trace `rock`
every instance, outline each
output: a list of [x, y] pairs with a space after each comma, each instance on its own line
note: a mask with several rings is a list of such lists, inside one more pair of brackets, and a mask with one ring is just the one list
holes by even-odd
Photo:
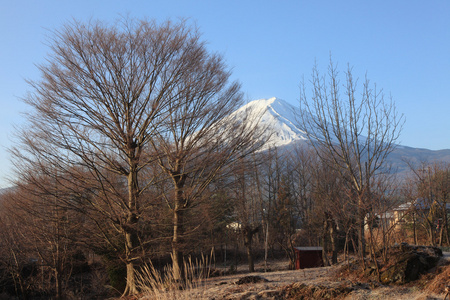
[[421, 274], [425, 273], [436, 265], [442, 255], [442, 251], [436, 247], [413, 246], [403, 243], [401, 245], [393, 248], [390, 255], [392, 262], [384, 271], [382, 271], [380, 276], [381, 282], [387, 284], [392, 283], [403, 284], [418, 279]]

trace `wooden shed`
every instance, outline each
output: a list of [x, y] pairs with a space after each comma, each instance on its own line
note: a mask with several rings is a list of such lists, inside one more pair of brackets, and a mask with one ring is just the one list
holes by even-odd
[[321, 247], [294, 247], [295, 255], [295, 269], [299, 269], [319, 267], [323, 267], [323, 261], [322, 256], [323, 248]]

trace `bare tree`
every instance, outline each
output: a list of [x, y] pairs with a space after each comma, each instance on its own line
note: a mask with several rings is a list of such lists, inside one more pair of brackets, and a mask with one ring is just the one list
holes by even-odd
[[[189, 75], [205, 72], [203, 60], [208, 58], [203, 44], [199, 40], [199, 34], [181, 22], [176, 24], [169, 22], [160, 25], [145, 21], [123, 20], [112, 26], [99, 22], [85, 24], [74, 22], [55, 32], [50, 44], [51, 52], [46, 64], [39, 66], [42, 76], [40, 81], [30, 82], [32, 90], [25, 100], [33, 109], [29, 117], [29, 126], [22, 132], [20, 149], [15, 152], [18, 160], [43, 167], [49, 165], [63, 173], [72, 174], [64, 180], [86, 187], [90, 192], [89, 198], [79, 194], [85, 205], [85, 213], [93, 211], [103, 216], [109, 227], [122, 235], [125, 248], [122, 258], [126, 265], [127, 271], [125, 294], [133, 294], [137, 292], [135, 281], [136, 267], [142, 257], [141, 242], [137, 228], [143, 207], [149, 201], [142, 196], [147, 187], [152, 184], [154, 177], [142, 176], [143, 170], [156, 159], [147, 149], [161, 123], [182, 99], [186, 101], [186, 89], [179, 88], [195, 78]], [[202, 90], [193, 91], [201, 94]]]
[[[337, 264], [337, 234], [337, 223], [342, 220], [342, 215], [344, 215], [350, 219], [353, 217], [351, 211], [346, 210], [347, 206], [344, 199], [345, 192], [347, 189], [346, 184], [340, 177], [336, 171], [316, 160], [315, 163], [315, 168], [313, 168], [312, 196], [314, 205], [314, 208], [312, 212], [314, 215], [311, 219], [321, 222], [322, 226], [321, 237], [322, 235], [322, 245], [324, 249], [324, 262], [327, 264]], [[331, 249], [332, 255], [330, 263], [327, 254]], [[344, 227], [342, 223], [341, 221], [340, 227]]]
[[168, 105], [168, 115], [160, 124], [155, 137], [152, 141], [152, 154], [158, 158], [159, 165], [172, 181], [172, 189], [168, 191], [171, 195], [163, 194], [173, 214], [173, 231], [172, 248], [173, 268], [174, 274], [178, 280], [182, 274], [179, 269], [183, 266], [182, 248], [184, 231], [183, 225], [185, 212], [193, 206], [214, 178], [235, 161], [252, 153], [259, 149], [264, 141], [260, 138], [262, 129], [258, 124], [258, 114], [244, 109], [232, 115], [243, 103], [239, 84], [235, 82], [229, 82], [230, 73], [225, 66], [222, 57], [216, 54], [209, 55], [205, 48], [198, 48], [189, 60], [194, 66], [183, 76], [183, 80], [172, 90], [176, 96]]
[[314, 152], [304, 145], [297, 145], [292, 152], [288, 155], [291, 172], [293, 179], [292, 179], [294, 187], [292, 189], [300, 219], [302, 224], [307, 224], [311, 209], [313, 204], [311, 195], [314, 172], [318, 164], [314, 159], [316, 156]]
[[261, 226], [262, 220], [261, 201], [262, 201], [260, 192], [258, 188], [260, 184], [255, 181], [260, 179], [256, 177], [258, 170], [254, 160], [248, 159], [244, 159], [236, 163], [233, 174], [233, 183], [228, 194], [233, 200], [235, 211], [235, 216], [237, 221], [236, 228], [243, 239], [243, 243], [246, 249], [249, 272], [254, 272], [254, 257], [252, 245], [253, 244], [254, 236], [262, 229]]
[[352, 69], [348, 67], [343, 87], [345, 91], [341, 93], [341, 85], [337, 69], [330, 59], [327, 76], [321, 76], [315, 65], [311, 79], [312, 89], [311, 94], [307, 93], [305, 83], [301, 82], [300, 97], [300, 122], [311, 141], [311, 144], [323, 162], [340, 173], [341, 177], [348, 181], [352, 187], [357, 215], [356, 223], [358, 232], [359, 251], [362, 256], [365, 252], [364, 219], [368, 209], [371, 196], [370, 188], [373, 180], [378, 174], [386, 170], [388, 156], [395, 148], [403, 123], [403, 117], [398, 115], [392, 100], [386, 101], [382, 93], [376, 89], [376, 85], [372, 88], [368, 79], [363, 82], [362, 89], [358, 91], [357, 80], [353, 78]]
[[[429, 244], [442, 246], [445, 240], [449, 243], [448, 217], [447, 216], [449, 203], [450, 187], [450, 165], [442, 162], [428, 163], [423, 162], [420, 166], [416, 167], [410, 162], [408, 162], [412, 175], [405, 190], [407, 199], [409, 198], [413, 206], [411, 213], [418, 217], [418, 225], [421, 225], [427, 232]], [[416, 236], [415, 222], [414, 224], [414, 236]]]

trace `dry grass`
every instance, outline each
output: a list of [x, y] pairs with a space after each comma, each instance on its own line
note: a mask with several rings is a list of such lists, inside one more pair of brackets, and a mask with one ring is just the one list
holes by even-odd
[[286, 288], [286, 293], [284, 297], [287, 299], [300, 299], [304, 300], [327, 299], [342, 299], [348, 294], [353, 291], [353, 287], [343, 284], [339, 286], [335, 287], [316, 285], [308, 285], [301, 283], [294, 283]]
[[172, 266], [166, 266], [162, 271], [158, 270], [150, 263], [144, 266], [137, 279], [137, 287], [141, 290], [143, 297], [140, 299], [156, 299], [160, 300], [167, 299], [191, 299], [191, 298], [186, 291], [195, 290], [202, 291], [199, 288], [210, 275], [211, 266], [209, 258], [203, 256], [200, 260], [196, 259], [194, 262], [191, 258], [184, 262], [184, 272], [182, 281], [176, 279]]
[[[446, 289], [450, 284], [450, 265], [447, 263], [448, 264], [437, 267], [435, 272], [428, 277], [432, 277], [430, 278], [423, 276], [425, 277], [420, 280], [422, 281], [426, 281], [424, 282], [425, 288], [425, 290], [429, 292], [438, 294], [447, 293]], [[438, 274], [436, 275], [434, 277], [434, 274]]]

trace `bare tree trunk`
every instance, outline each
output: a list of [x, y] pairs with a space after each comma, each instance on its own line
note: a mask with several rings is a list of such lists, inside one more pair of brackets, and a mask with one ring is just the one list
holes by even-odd
[[246, 248], [247, 252], [247, 256], [248, 262], [249, 272], [254, 272], [254, 262], [252, 248], [252, 241], [254, 234], [255, 234], [259, 231], [260, 227], [259, 226], [255, 228], [251, 229], [249, 225], [248, 225], [243, 228], [244, 239], [244, 244]]
[[247, 254], [247, 258], [248, 262], [249, 272], [254, 272], [254, 263], [252, 249], [251, 241], [250, 241], [246, 244]]
[[441, 248], [444, 242], [444, 237], [445, 239], [444, 233], [447, 227], [447, 219], [446, 206], [446, 202], [444, 202], [442, 211], [443, 219], [440, 220], [443, 221], [439, 223], [439, 245]]
[[136, 274], [136, 269], [135, 265], [133, 261], [127, 261], [126, 266], [127, 277], [126, 280], [126, 287], [123, 294], [125, 295], [130, 294], [137, 294], [136, 282], [135, 278]]
[[[449, 234], [448, 229], [448, 221], [447, 212], [445, 207], [444, 213], [444, 225], [443, 223], [444, 228], [443, 228], [445, 232], [445, 238], [448, 246], [449, 244], [449, 239], [448, 232]], [[444, 206], [446, 207], [447, 203], [444, 203]]]
[[265, 240], [264, 245], [265, 253], [264, 257], [265, 267], [265, 272], [267, 272], [267, 266], [268, 250], [268, 246], [269, 230], [269, 224], [266, 220], [267, 224], [266, 225]]
[[136, 166], [132, 165], [130, 173], [128, 176], [128, 191], [129, 199], [128, 204], [130, 212], [129, 212], [123, 229], [125, 234], [125, 257], [127, 274], [125, 291], [124, 291], [123, 295], [137, 294], [138, 290], [136, 286], [136, 268], [137, 258], [135, 253], [139, 245], [139, 240], [136, 227], [138, 219], [137, 212], [138, 210], [137, 199], [139, 191], [137, 176]]
[[127, 276], [126, 279], [126, 286], [125, 290], [123, 294], [125, 295], [134, 294], [138, 293], [138, 290], [136, 286], [136, 260], [132, 252], [135, 248], [137, 244], [137, 234], [134, 232], [125, 232], [126, 246], [126, 251], [125, 255]]
[[369, 229], [370, 247], [370, 254], [376, 270], [377, 276], [378, 281], [381, 282], [380, 270], [377, 259], [376, 258], [375, 251], [375, 247], [374, 243], [373, 234], [372, 224], [369, 224]]
[[414, 240], [414, 244], [417, 245], [417, 240], [416, 225], [416, 215], [413, 211], [413, 228]]
[[435, 246], [435, 240], [436, 240], [435, 236], [435, 232], [433, 226], [433, 224], [429, 222], [429, 231], [428, 229], [429, 235], [429, 242], [430, 246]]
[[361, 258], [364, 258], [366, 249], [365, 244], [366, 244], [365, 239], [364, 223], [365, 221], [365, 213], [363, 207], [364, 203], [360, 196], [358, 200], [357, 213], [357, 219], [358, 217], [357, 223], [358, 243], [359, 255], [360, 253]]
[[172, 251], [172, 260], [173, 274], [175, 279], [179, 281], [183, 280], [183, 253], [181, 249], [182, 246], [181, 237], [183, 230], [183, 224], [182, 218], [183, 220], [183, 213], [177, 204], [173, 212], [173, 228]]
[[329, 229], [328, 230], [328, 226], [327, 213], [323, 222], [322, 241], [323, 250], [322, 255], [324, 266], [329, 266], [330, 264], [329, 262], [327, 252], [328, 254], [328, 242], [327, 238]]
[[185, 175], [180, 174], [180, 163], [178, 160], [176, 163], [175, 171], [171, 173], [172, 178], [174, 185], [174, 193], [173, 222], [172, 253], [172, 261], [173, 273], [175, 280], [179, 281], [183, 280], [183, 264], [182, 237], [184, 233], [183, 222], [183, 215], [185, 207], [185, 201], [183, 192], [183, 188], [185, 184], [186, 179]]
[[331, 244], [332, 256], [331, 263], [333, 264], [337, 264], [338, 260], [337, 262], [337, 234], [336, 225], [332, 218], [330, 221], [329, 219], [329, 225]]

